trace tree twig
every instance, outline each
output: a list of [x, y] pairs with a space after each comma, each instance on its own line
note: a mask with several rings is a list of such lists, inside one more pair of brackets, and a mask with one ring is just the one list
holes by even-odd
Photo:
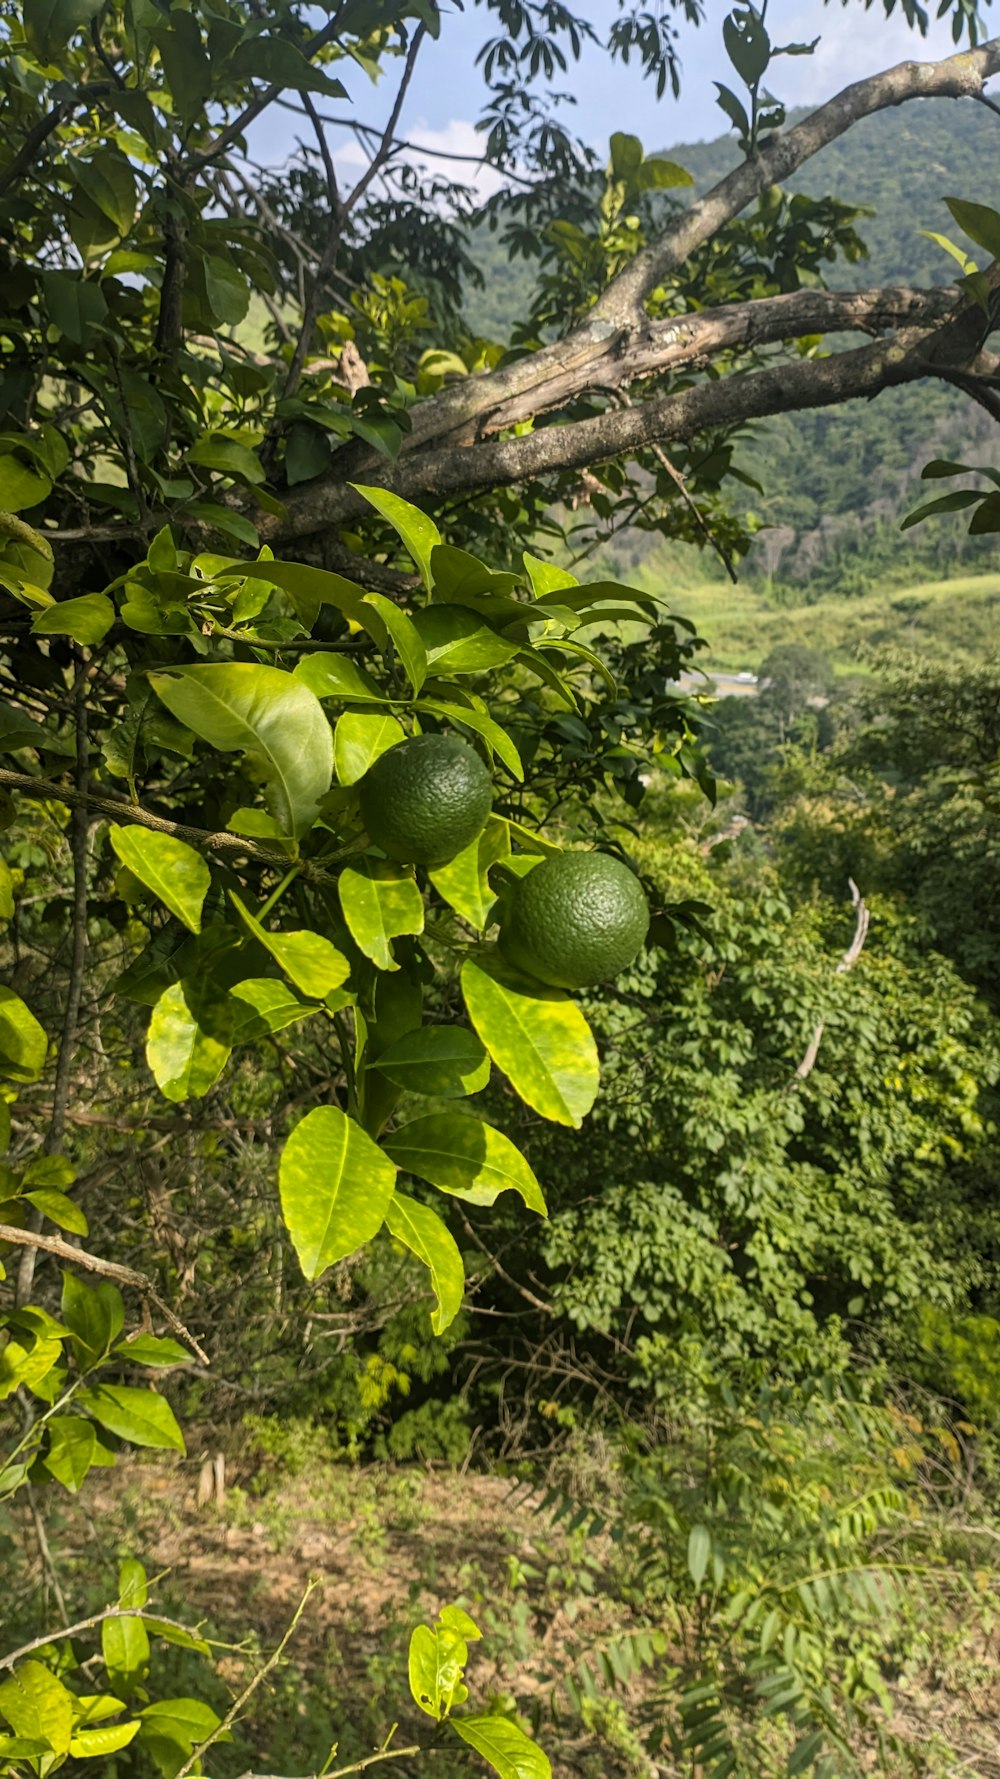
[[[269, 848], [254, 840], [226, 832], [214, 832], [171, 821], [125, 799], [120, 801], [108, 796], [96, 795], [88, 788], [84, 791], [4, 769], [0, 771], [0, 787], [21, 792], [39, 801], [57, 801], [73, 808], [84, 807], [116, 821], [130, 823], [173, 836], [204, 850], [243, 855], [260, 863], [287, 868], [290, 861], [288, 852]], [[325, 881], [328, 874], [306, 863], [302, 873], [311, 880]]]
[[148, 1276], [132, 1268], [106, 1260], [74, 1246], [60, 1237], [50, 1236], [0, 1223], [0, 1244], [8, 1243], [14, 1246], [30, 1248], [53, 1255], [118, 1283], [138, 1290], [154, 1304], [175, 1335], [188, 1344], [206, 1367], [211, 1363], [201, 1345], [158, 1294]]
[[56, 1631], [49, 1630], [0, 1658], [0, 1672], [12, 1669], [16, 1664], [36, 1651], [54, 1642], [77, 1637], [111, 1619], [140, 1617], [195, 1636], [189, 1627], [158, 1613], [148, 1613], [143, 1610], [116, 1606], [108, 1608]]
[[201, 1758], [234, 1724], [248, 1701], [280, 1660], [298, 1625], [307, 1604], [312, 1595], [322, 1584], [319, 1578], [312, 1577], [309, 1581], [282, 1638], [270, 1656], [237, 1698], [219, 1724], [199, 1746], [193, 1749], [188, 1759], [176, 1775], [176, 1779], [186, 1779]]
[[[320, 1774], [308, 1776], [308, 1779], [347, 1779], [347, 1776], [364, 1772], [378, 1764], [403, 1758], [417, 1756], [424, 1752], [417, 1744], [390, 1750], [381, 1750], [350, 1765]], [[256, 1774], [248, 1772], [242, 1775], [240, 1779], [281, 1779], [281, 1776]]]

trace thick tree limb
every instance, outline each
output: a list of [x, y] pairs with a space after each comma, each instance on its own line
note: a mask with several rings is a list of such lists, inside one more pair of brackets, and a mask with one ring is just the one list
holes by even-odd
[[[820, 359], [785, 362], [755, 372], [692, 385], [668, 395], [564, 425], [551, 424], [523, 436], [470, 446], [450, 446], [403, 457], [379, 474], [380, 485], [411, 500], [503, 486], [636, 453], [656, 443], [689, 440], [711, 428], [737, 426], [754, 418], [838, 404], [957, 368], [973, 369], [984, 320], [971, 306], [943, 328], [911, 327], [890, 339]], [[286, 498], [288, 520], [275, 524], [269, 535], [282, 544], [363, 515], [366, 503], [348, 486], [323, 480], [291, 492]], [[963, 328], [972, 330], [962, 365]]]
[[[536, 413], [551, 406], [544, 393], [550, 383], [600, 361], [647, 325], [641, 299], [770, 184], [780, 182], [863, 117], [914, 98], [930, 96], [980, 96], [985, 81], [1000, 70], [1000, 37], [973, 51], [966, 51], [936, 63], [908, 62], [847, 88], [755, 157], [730, 173], [618, 276], [583, 323], [564, 339], [487, 376], [454, 384], [411, 412], [411, 428], [402, 445], [404, 455], [424, 446], [429, 438], [442, 439], [477, 423], [481, 414], [537, 392]], [[345, 471], [353, 477], [358, 465], [343, 452]]]
[[[482, 411], [475, 422], [475, 438], [505, 430], [524, 420], [558, 408], [592, 388], [623, 388], [638, 380], [680, 369], [724, 352], [779, 343], [810, 334], [858, 331], [876, 335], [918, 321], [925, 325], [952, 315], [962, 298], [954, 286], [925, 290], [903, 287], [847, 292], [805, 289], [645, 324], [631, 334], [612, 338], [582, 361], [577, 354], [561, 373], [550, 374], [544, 383]], [[467, 426], [439, 441], [451, 443], [471, 442], [471, 428]]]
[[866, 116], [923, 96], [980, 98], [985, 82], [1000, 70], [1000, 38], [994, 38], [975, 50], [965, 50], [933, 64], [908, 60], [885, 72], [851, 84], [792, 129], [730, 173], [686, 212], [679, 225], [641, 252], [619, 276], [598, 303], [594, 314], [619, 326], [637, 322], [641, 315], [643, 299], [769, 185], [782, 183], [796, 169]]

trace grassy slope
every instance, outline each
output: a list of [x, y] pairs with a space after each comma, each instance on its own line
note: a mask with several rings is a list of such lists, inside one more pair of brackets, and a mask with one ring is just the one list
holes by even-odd
[[840, 672], [864, 672], [871, 651], [888, 645], [935, 653], [950, 659], [981, 659], [997, 649], [1000, 632], [1000, 572], [883, 588], [848, 600], [833, 593], [796, 607], [771, 602], [748, 586], [690, 580], [673, 552], [662, 550], [632, 572], [637, 584], [665, 594], [674, 610], [693, 621], [710, 646], [700, 659], [707, 670], [733, 671], [754, 670], [777, 643], [800, 642], [826, 650]]

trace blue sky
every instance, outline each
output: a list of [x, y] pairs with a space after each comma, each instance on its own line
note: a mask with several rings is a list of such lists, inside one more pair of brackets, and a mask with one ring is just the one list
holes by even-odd
[[[678, 101], [668, 92], [658, 101], [654, 83], [642, 79], [635, 63], [625, 69], [597, 49], [586, 48], [580, 62], [572, 65], [561, 85], [572, 92], [576, 103], [566, 112], [569, 127], [603, 154], [612, 131], [625, 129], [639, 135], [648, 150], [718, 136], [727, 126], [715, 103], [714, 80], [727, 80], [738, 88], [722, 48], [721, 25], [730, 4], [706, 0], [706, 21], [699, 27], [681, 27], [682, 91]], [[848, 83], [908, 57], [933, 59], [953, 52], [949, 22], [934, 23], [926, 40], [909, 31], [901, 19], [886, 20], [878, 3], [867, 13], [859, 0], [823, 6], [816, 0], [769, 0], [768, 23], [774, 43], [821, 39], [813, 57], [784, 58], [772, 65], [771, 90], [789, 105], [819, 103]], [[478, 141], [475, 130], [483, 88], [475, 57], [491, 30], [492, 15], [469, 0], [464, 13], [456, 11], [445, 21], [439, 42], [424, 45], [400, 123], [400, 134], [439, 152], [475, 153]], [[277, 166], [293, 152], [303, 124], [287, 112], [272, 108], [254, 129], [251, 149], [257, 159]], [[342, 102], [332, 109], [376, 126], [386, 119], [396, 85], [389, 76], [375, 86], [347, 63], [350, 103]], [[579, 0], [578, 8], [601, 34], [618, 12], [617, 0]], [[347, 132], [335, 132], [336, 156], [345, 178], [365, 164]], [[436, 161], [437, 167], [468, 179], [471, 169]], [[488, 175], [482, 189], [493, 189]]]

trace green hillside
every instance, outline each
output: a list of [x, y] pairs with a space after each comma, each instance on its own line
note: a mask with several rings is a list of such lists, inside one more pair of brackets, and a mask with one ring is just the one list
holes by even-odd
[[754, 671], [778, 643], [801, 643], [823, 650], [840, 673], [868, 672], [872, 653], [889, 645], [947, 661], [980, 660], [995, 650], [1000, 630], [1000, 572], [936, 581], [915, 581], [912, 585], [878, 589], [848, 601], [834, 592], [796, 607], [774, 604], [745, 586], [715, 585], [665, 587], [652, 558], [639, 578], [667, 593], [676, 611], [693, 621], [710, 644], [700, 662], [707, 671]]
[[[929, 384], [897, 390], [835, 410], [782, 417], [755, 427], [739, 457], [763, 484], [763, 496], [733, 487], [733, 503], [755, 512], [767, 526], [745, 561], [744, 576], [757, 588], [783, 587], [813, 597], [823, 592], [863, 596], [874, 588], [928, 576], [938, 580], [990, 569], [996, 557], [989, 540], [968, 540], [962, 518], [935, 523], [900, 537], [899, 520], [917, 502], [921, 467], [933, 455], [991, 461], [995, 428], [987, 415], [953, 390]], [[921, 230], [956, 233], [943, 199], [949, 194], [996, 202], [1000, 196], [983, 182], [1000, 126], [983, 107], [938, 98], [869, 118], [812, 160], [789, 185], [817, 196], [833, 195], [873, 211], [859, 224], [869, 255], [859, 265], [831, 265], [827, 281], [842, 288], [891, 283], [933, 284], [949, 281], [954, 264]], [[499, 234], [476, 236], [475, 252], [486, 276], [486, 288], [473, 299], [472, 318], [481, 331], [502, 336], [512, 317], [525, 311], [535, 270], [523, 261], [510, 262]], [[736, 163], [739, 154], [730, 136], [707, 142], [673, 146], [668, 152], [691, 170], [699, 189], [706, 189]], [[655, 546], [650, 538], [628, 539], [636, 564]]]

